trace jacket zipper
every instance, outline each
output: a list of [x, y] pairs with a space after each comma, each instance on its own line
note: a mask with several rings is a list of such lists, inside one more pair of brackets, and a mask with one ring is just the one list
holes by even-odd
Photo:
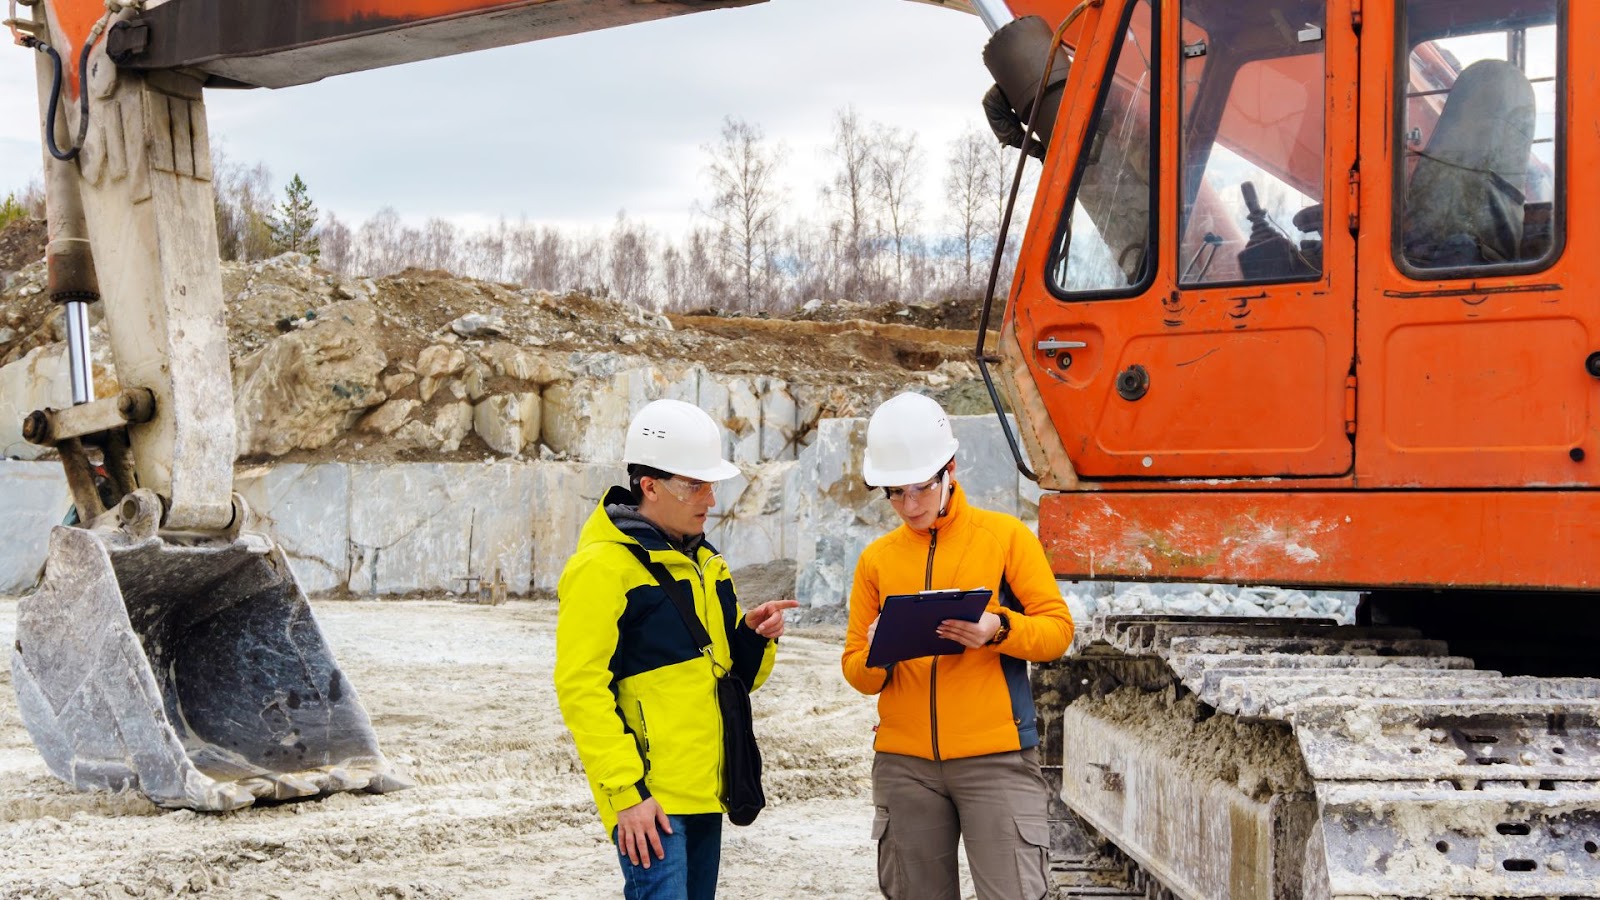
[[[716, 554], [706, 560], [704, 567], [690, 557], [691, 566], [695, 569], [701, 584], [701, 595], [707, 610], [707, 618], [709, 618], [709, 608], [712, 602], [709, 593], [709, 587], [705, 579], [705, 569], [713, 561], [719, 558], [720, 554]], [[722, 740], [717, 742], [719, 757], [717, 766], [718, 780], [717, 797], [724, 797], [727, 789], [723, 783], [726, 763], [724, 756], [726, 741]], [[712, 644], [706, 648], [704, 652], [711, 666], [713, 678], [717, 679], [714, 645], [714, 639]], [[719, 735], [726, 726], [722, 719], [720, 703], [716, 703], [716, 707], [719, 720]], [[710, 637], [710, 628], [707, 626], [707, 636]], [[704, 618], [702, 624], [706, 623]]]
[[650, 745], [648, 735], [648, 729], [643, 707], [642, 700], [636, 703], [639, 715], [641, 737], [644, 753], [644, 770], [647, 776], [651, 768], [650, 753]]
[[[938, 658], [936, 655], [931, 663], [930, 686], [930, 716], [933, 760], [941, 761], [939, 746], [937, 716], [937, 672]], [[925, 576], [925, 590], [931, 590], [934, 558], [937, 542], [937, 528], [930, 528], [930, 539]]]

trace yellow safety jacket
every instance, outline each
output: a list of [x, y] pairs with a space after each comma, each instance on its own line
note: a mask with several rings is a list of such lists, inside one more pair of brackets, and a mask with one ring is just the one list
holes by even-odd
[[608, 837], [613, 834], [618, 812], [653, 796], [669, 815], [725, 812], [720, 796], [723, 740], [712, 659], [699, 652], [673, 602], [626, 545], [637, 544], [688, 588], [698, 615], [712, 641], [711, 654], [719, 668], [733, 671], [753, 688], [765, 680], [773, 665], [776, 645], [745, 626], [728, 567], [718, 552], [703, 540], [692, 550], [693, 558], [669, 544], [658, 530], [624, 517], [620, 526], [607, 511], [608, 504], [631, 505], [630, 491], [614, 486], [587, 521], [560, 578], [554, 681], [561, 713], [573, 736]]
[[[915, 531], [903, 524], [866, 547], [855, 569], [842, 668], [848, 682], [864, 694], [877, 694], [880, 723], [876, 730], [875, 750], [936, 760], [962, 758], [1036, 747], [1039, 738], [1026, 661], [1051, 661], [1065, 653], [1072, 641], [1073, 623], [1038, 538], [1016, 517], [970, 506], [958, 483], [946, 512], [927, 533]], [[982, 588], [995, 591], [987, 610], [1008, 615], [1011, 633], [1003, 642], [948, 655], [905, 660], [886, 668], [867, 668], [867, 627], [879, 617], [885, 597], [927, 590]]]

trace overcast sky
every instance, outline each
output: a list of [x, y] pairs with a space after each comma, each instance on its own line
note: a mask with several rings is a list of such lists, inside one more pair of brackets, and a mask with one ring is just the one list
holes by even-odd
[[[922, 193], [927, 206], [939, 203], [947, 146], [963, 129], [982, 126], [980, 100], [990, 81], [980, 59], [988, 31], [977, 17], [905, 0], [773, 0], [760, 4], [354, 74], [291, 89], [206, 92], [212, 138], [233, 160], [268, 165], [276, 190], [299, 172], [320, 209], [356, 224], [387, 204], [414, 222], [438, 215], [470, 227], [503, 217], [566, 225], [605, 226], [621, 211], [670, 232], [689, 222], [692, 205], [706, 197], [703, 146], [715, 140], [726, 115], [742, 117], [788, 147], [784, 172], [791, 212], [810, 214], [829, 165], [824, 155], [836, 111], [851, 103], [863, 119], [918, 132], [928, 160]], [[23, 186], [41, 170], [32, 52], [0, 44], [0, 195]]]

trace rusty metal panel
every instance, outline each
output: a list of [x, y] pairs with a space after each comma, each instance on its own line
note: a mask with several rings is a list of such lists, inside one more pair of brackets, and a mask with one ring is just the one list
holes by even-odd
[[1085, 492], [1046, 494], [1040, 501], [1040, 536], [1060, 577], [1349, 587], [1396, 586], [1592, 590], [1600, 587], [1600, 569], [1593, 550], [1600, 545], [1600, 491], [1550, 491], [1486, 492], [1349, 491]]

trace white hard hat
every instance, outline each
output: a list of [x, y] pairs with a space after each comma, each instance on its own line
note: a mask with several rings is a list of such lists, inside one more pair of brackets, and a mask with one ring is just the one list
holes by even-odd
[[923, 395], [907, 392], [891, 398], [878, 407], [869, 421], [863, 465], [863, 478], [870, 487], [886, 487], [918, 484], [930, 480], [956, 453], [958, 442], [953, 435], [947, 415], [936, 401]]
[[739, 474], [739, 469], [722, 457], [722, 431], [709, 415], [697, 406], [679, 400], [661, 399], [647, 404], [632, 418], [626, 435], [623, 462], [629, 464], [640, 464], [681, 476], [711, 482], [724, 480]]

